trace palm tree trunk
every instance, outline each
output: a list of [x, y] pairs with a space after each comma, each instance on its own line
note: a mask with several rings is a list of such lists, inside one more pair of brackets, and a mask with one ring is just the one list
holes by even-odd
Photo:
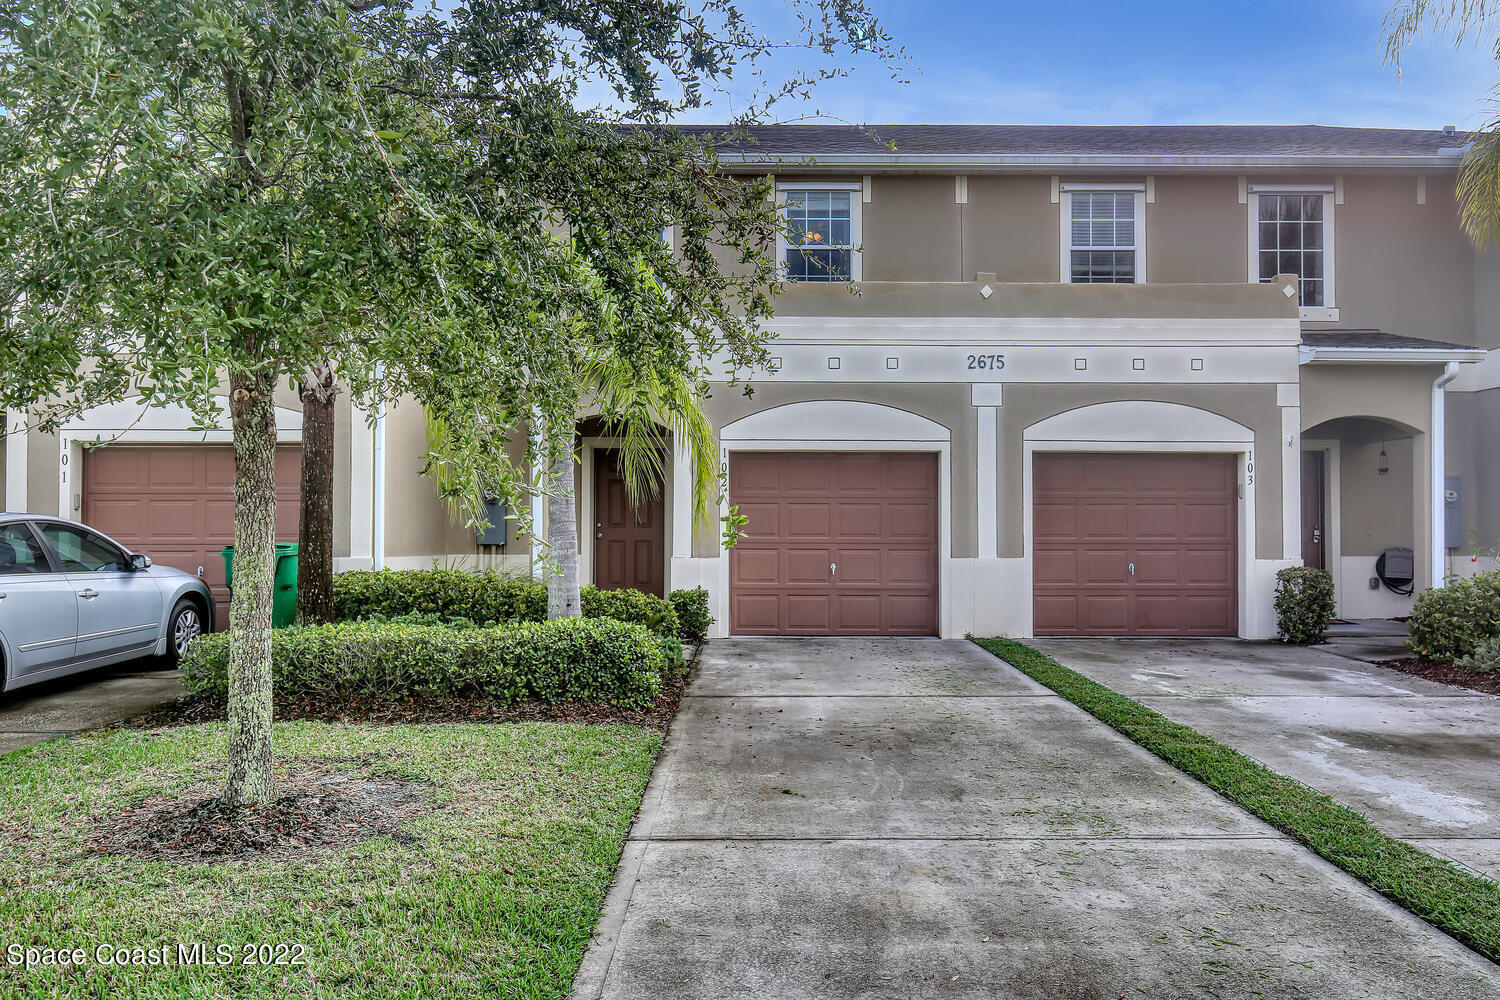
[[267, 803], [273, 798], [272, 739], [271, 607], [276, 504], [275, 477], [276, 432], [273, 394], [277, 379], [274, 369], [253, 372], [233, 371], [230, 377], [230, 405], [236, 466], [233, 583], [230, 611], [231, 642], [228, 691], [228, 771], [222, 800], [234, 807]]
[[547, 474], [546, 489], [548, 497], [547, 535], [550, 561], [554, 564], [547, 581], [548, 595], [548, 620], [580, 616], [579, 553], [574, 486], [575, 482], [572, 440], [573, 429], [568, 425], [566, 442], [553, 442], [564, 445], [552, 461]]
[[299, 625], [330, 623], [334, 616], [332, 589], [333, 551], [333, 507], [335, 400], [338, 391], [333, 372], [324, 364], [308, 371], [301, 380], [299, 391], [303, 406], [297, 602], [296, 620]]

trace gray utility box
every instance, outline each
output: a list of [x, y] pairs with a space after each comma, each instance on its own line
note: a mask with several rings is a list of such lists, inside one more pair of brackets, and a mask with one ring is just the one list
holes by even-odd
[[499, 546], [507, 543], [508, 522], [506, 518], [507, 506], [503, 500], [487, 500], [484, 506], [484, 517], [490, 526], [476, 532], [478, 544], [484, 546]]
[[1462, 511], [1462, 497], [1461, 476], [1446, 476], [1444, 482], [1444, 503], [1445, 547], [1449, 549], [1461, 549], [1464, 545], [1464, 539]]

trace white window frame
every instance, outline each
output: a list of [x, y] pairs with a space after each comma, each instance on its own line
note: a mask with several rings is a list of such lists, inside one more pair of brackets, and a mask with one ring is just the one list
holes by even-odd
[[[1147, 236], [1146, 215], [1146, 183], [1064, 183], [1059, 186], [1060, 254], [1060, 282], [1073, 283], [1071, 278], [1072, 226], [1072, 194], [1077, 192], [1133, 193], [1134, 197], [1136, 261], [1134, 283], [1146, 283]], [[1079, 247], [1084, 250], [1094, 248]]]
[[[829, 191], [846, 192], [850, 194], [850, 280], [857, 282], [862, 280], [862, 210], [864, 181], [799, 183], [789, 181], [776, 183], [776, 210], [784, 225], [788, 191]], [[808, 283], [788, 276], [786, 263], [788, 251], [793, 248], [782, 231], [778, 236], [778, 270], [784, 280], [795, 283]], [[812, 282], [835, 284], [839, 282]]]
[[1337, 201], [1335, 184], [1252, 184], [1247, 185], [1247, 244], [1248, 278], [1251, 283], [1261, 283], [1259, 271], [1259, 200], [1262, 195], [1317, 195], [1323, 198], [1324, 254], [1324, 306], [1299, 306], [1299, 318], [1305, 322], [1335, 322], [1341, 319], [1336, 297], [1336, 238], [1335, 209]]

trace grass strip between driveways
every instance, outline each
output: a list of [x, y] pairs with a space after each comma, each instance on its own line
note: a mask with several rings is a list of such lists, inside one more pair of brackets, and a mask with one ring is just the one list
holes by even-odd
[[1383, 895], [1494, 961], [1500, 961], [1500, 884], [1481, 878], [1380, 831], [1367, 818], [1293, 779], [1277, 773], [1245, 755], [1061, 665], [1043, 653], [1013, 640], [976, 637], [973, 641], [1169, 763], [1305, 845]]

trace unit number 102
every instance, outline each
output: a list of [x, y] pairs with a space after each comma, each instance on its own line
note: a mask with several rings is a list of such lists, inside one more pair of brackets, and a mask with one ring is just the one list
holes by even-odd
[[967, 369], [972, 370], [1000, 370], [1005, 368], [1005, 356], [1001, 354], [969, 354], [967, 358]]

